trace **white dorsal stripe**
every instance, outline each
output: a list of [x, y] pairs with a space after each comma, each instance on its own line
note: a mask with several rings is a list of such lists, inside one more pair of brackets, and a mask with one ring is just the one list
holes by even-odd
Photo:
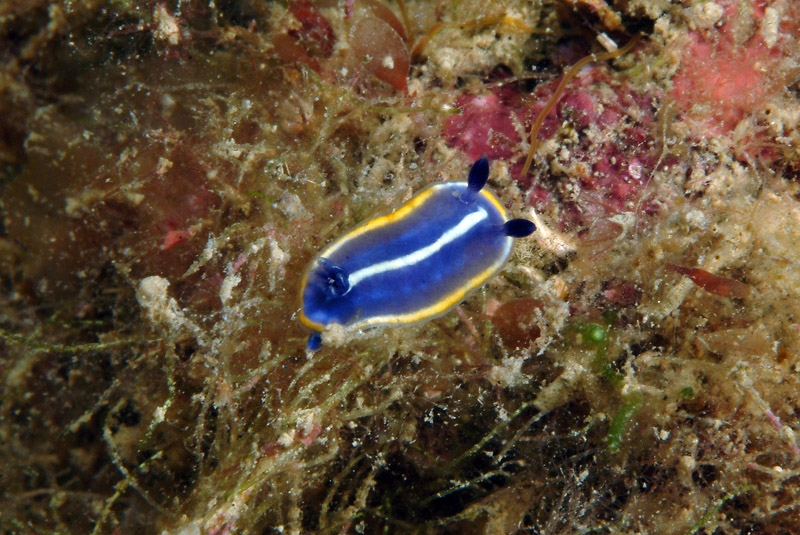
[[456, 225], [445, 232], [434, 242], [416, 251], [394, 259], [381, 262], [359, 270], [349, 275], [348, 280], [351, 289], [364, 280], [370, 277], [390, 271], [406, 268], [425, 260], [435, 254], [445, 246], [464, 235], [479, 223], [487, 218], [488, 214], [482, 206], [478, 211], [468, 214]]

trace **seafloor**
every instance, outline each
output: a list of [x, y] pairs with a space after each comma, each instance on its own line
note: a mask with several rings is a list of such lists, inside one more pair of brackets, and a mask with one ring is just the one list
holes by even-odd
[[[800, 4], [795, 0], [531, 0], [295, 0], [4, 0], [0, 2], [0, 389], [0, 534], [703, 534], [800, 534]], [[307, 333], [297, 322], [302, 269], [322, 247], [359, 222], [397, 207], [432, 181], [460, 179], [482, 153], [491, 158], [490, 186], [513, 216], [534, 219], [538, 232], [520, 241], [502, 272], [446, 315], [417, 326], [356, 332], [327, 328], [319, 352], [306, 350]]]

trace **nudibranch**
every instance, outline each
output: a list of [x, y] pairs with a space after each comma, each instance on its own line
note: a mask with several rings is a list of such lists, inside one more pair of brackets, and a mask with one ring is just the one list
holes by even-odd
[[310, 262], [303, 276], [300, 291], [301, 306], [300, 322], [313, 331], [307, 344], [311, 350], [321, 346], [321, 331], [328, 325], [339, 324], [350, 330], [379, 326], [400, 326], [418, 323], [446, 313], [500, 270], [511, 253], [514, 238], [526, 237], [535, 230], [534, 223], [524, 219], [507, 219], [506, 211], [495, 195], [484, 187], [489, 177], [489, 162], [485, 155], [473, 164], [466, 182], [443, 182], [430, 185], [392, 213], [366, 221], [326, 247]]

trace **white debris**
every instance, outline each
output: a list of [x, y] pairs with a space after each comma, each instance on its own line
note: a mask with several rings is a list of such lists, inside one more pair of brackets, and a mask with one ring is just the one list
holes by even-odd
[[157, 276], [149, 276], [140, 281], [137, 291], [137, 300], [144, 309], [151, 321], [158, 323], [173, 323], [179, 320], [181, 315], [175, 299], [169, 297], [167, 291], [170, 283], [164, 278]]
[[238, 273], [233, 273], [225, 277], [220, 286], [219, 295], [223, 305], [227, 305], [232, 296], [232, 291], [241, 281], [241, 275], [237, 272]]
[[524, 361], [524, 357], [509, 357], [503, 359], [501, 365], [496, 365], [491, 367], [488, 373], [488, 378], [494, 385], [498, 385], [506, 387], [512, 387], [527, 381], [527, 377], [521, 372], [521, 368]]
[[710, 29], [716, 25], [722, 18], [724, 14], [724, 8], [720, 5], [714, 2], [695, 3], [691, 9], [691, 17], [689, 21], [690, 28]]
[[270, 289], [273, 290], [277, 287], [278, 282], [284, 280], [286, 273], [285, 267], [290, 258], [290, 255], [281, 249], [276, 241], [270, 241], [270, 254], [271, 258], [270, 267]]
[[154, 13], [154, 18], [156, 25], [154, 32], [154, 37], [159, 40], [166, 41], [168, 44], [173, 46], [178, 44], [180, 39], [180, 29], [176, 18], [169, 13], [165, 5], [161, 4], [156, 6]]
[[761, 22], [760, 32], [765, 44], [769, 48], [773, 48], [777, 42], [778, 36], [778, 31], [781, 20], [781, 13], [774, 7], [770, 6], [765, 9], [763, 18]]

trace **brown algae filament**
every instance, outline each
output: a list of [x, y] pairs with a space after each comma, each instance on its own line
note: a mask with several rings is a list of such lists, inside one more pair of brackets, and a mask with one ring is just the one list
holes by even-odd
[[530, 145], [527, 157], [521, 173], [521, 177], [526, 176], [530, 168], [535, 153], [538, 147], [538, 134], [545, 119], [553, 109], [564, 93], [567, 85], [577, 74], [584, 66], [591, 62], [598, 61], [606, 61], [623, 55], [632, 49], [639, 42], [639, 37], [635, 36], [623, 47], [612, 51], [596, 54], [591, 54], [583, 58], [570, 67], [541, 111], [532, 125], [530, 132]]

